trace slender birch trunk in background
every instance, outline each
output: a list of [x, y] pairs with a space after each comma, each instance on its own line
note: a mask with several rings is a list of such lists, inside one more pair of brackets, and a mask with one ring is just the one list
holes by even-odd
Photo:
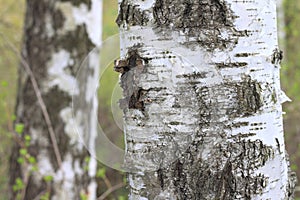
[[121, 85], [123, 89], [124, 98], [119, 103], [124, 112], [126, 144], [125, 160], [130, 188], [130, 199], [199, 199], [203, 200], [222, 199], [292, 199], [295, 181], [290, 176], [289, 165], [286, 157], [282, 123], [282, 103], [287, 100], [280, 88], [279, 73], [281, 54], [278, 48], [276, 20], [276, 2], [257, 0], [248, 1], [236, 0], [121, 0], [119, 4], [119, 15], [117, 20], [121, 33], [121, 60], [115, 62], [115, 70], [121, 72]]
[[281, 50], [285, 53], [285, 35], [285, 19], [284, 14], [284, 1], [282, 0], [277, 0], [277, 16], [278, 20], [277, 21], [278, 35], [279, 45]]
[[[77, 131], [84, 136], [84, 143], [88, 145], [89, 149], [93, 149], [96, 133], [97, 119], [91, 117], [97, 109], [97, 101], [93, 89], [97, 83], [98, 70], [99, 64], [98, 55], [96, 51], [89, 55], [83, 66], [83, 73], [76, 77], [79, 67], [90, 51], [101, 44], [101, 12], [102, 7], [101, 0], [78, 1], [48, 0], [31, 0], [27, 2], [23, 44], [22, 49], [22, 56], [34, 74], [30, 77], [21, 65], [19, 72], [19, 87], [16, 111], [17, 123], [25, 124], [22, 136], [26, 140], [30, 140], [30, 145], [21, 149], [20, 143], [15, 144], [12, 152], [10, 170], [11, 199], [40, 199], [43, 194], [54, 200], [88, 199], [92, 200], [96, 198], [96, 184], [95, 180], [96, 166], [96, 161], [89, 158], [89, 154], [82, 142], [79, 142]], [[49, 115], [55, 137], [51, 136], [51, 128], [41, 108], [41, 101], [37, 101], [36, 90], [32, 83], [33, 75], [36, 80]], [[35, 164], [33, 159], [28, 163], [18, 160], [23, 154], [30, 155], [37, 159]], [[36, 171], [31, 169], [36, 164]], [[74, 97], [73, 106], [72, 111], [72, 96]]]

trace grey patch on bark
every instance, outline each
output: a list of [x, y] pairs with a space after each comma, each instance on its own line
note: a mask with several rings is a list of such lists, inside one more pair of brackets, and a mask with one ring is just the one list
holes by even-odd
[[168, 0], [156, 0], [153, 10], [153, 15], [157, 26], [182, 32], [190, 37], [195, 37], [196, 39], [184, 42], [184, 44], [189, 47], [195, 43], [200, 45], [211, 51], [215, 49], [224, 49], [234, 45], [237, 43], [238, 36], [242, 36], [246, 33], [235, 30], [233, 22], [236, 17], [230, 7], [224, 1], [216, 0], [209, 1], [205, 0], [200, 1], [196, 0], [180, 0], [176, 1]]
[[116, 20], [116, 24], [117, 23], [119, 27], [125, 22], [126, 24], [134, 26], [134, 25], [138, 25], [142, 26], [146, 25], [148, 21], [149, 21], [148, 16], [146, 11], [142, 11], [137, 5], [132, 5], [128, 3], [128, 0], [123, 0], [120, 5], [119, 12], [119, 14]]
[[[209, 200], [213, 199], [217, 200], [221, 199], [228, 200], [240, 198], [241, 199], [251, 199], [252, 195], [260, 194], [268, 184], [268, 178], [261, 174], [255, 175], [254, 170], [264, 165], [269, 159], [274, 156], [274, 151], [272, 148], [265, 145], [259, 140], [255, 141], [243, 140], [238, 143], [220, 143], [211, 148], [211, 157], [198, 159], [201, 157], [201, 146], [206, 144], [200, 141], [193, 143], [189, 149], [175, 162], [171, 166], [172, 170], [160, 170], [164, 172], [166, 176], [159, 176], [165, 179], [159, 181], [163, 183], [171, 179], [175, 189], [178, 199], [205, 199]], [[162, 187], [166, 187], [171, 186], [166, 184]], [[193, 150], [198, 149], [197, 152]]]
[[236, 85], [237, 90], [238, 100], [237, 115], [242, 116], [248, 116], [253, 114], [257, 112], [262, 106], [262, 97], [260, 96], [261, 92], [261, 88], [260, 84], [256, 81], [251, 79], [250, 77], [246, 77], [243, 81]]
[[[238, 139], [231, 143], [221, 142], [211, 147], [211, 153], [209, 157], [202, 157], [203, 146], [211, 144], [206, 141], [208, 137], [201, 135], [202, 139], [198, 141], [194, 141], [186, 151], [177, 160], [165, 167], [159, 169], [155, 172], [156, 176], [151, 172], [147, 172], [143, 175], [133, 174], [131, 175], [137, 179], [142, 178], [145, 183], [144, 188], [153, 188], [151, 192], [145, 189], [140, 190], [138, 193], [142, 196], [152, 199], [158, 198], [160, 194], [166, 191], [173, 191], [177, 199], [194, 199], [213, 200], [250, 199], [254, 196], [262, 193], [269, 183], [268, 178], [262, 174], [256, 174], [255, 170], [265, 165], [268, 160], [273, 158], [275, 150], [271, 147], [265, 145], [259, 140], [254, 141]], [[157, 176], [157, 179], [152, 178]]]
[[[263, 101], [260, 92], [261, 88], [260, 84], [256, 81], [251, 79], [248, 75], [239, 82], [235, 82], [225, 83], [211, 87], [204, 86], [199, 88], [197, 85], [197, 76], [201, 79], [206, 76], [202, 74], [192, 74], [190, 75], [185, 75], [185, 77], [191, 81], [190, 83], [194, 89], [198, 99], [200, 107], [200, 116], [202, 116], [201, 122], [208, 122], [212, 117], [216, 119], [221, 118], [224, 114], [231, 118], [240, 117], [244, 117], [252, 115], [256, 113], [263, 105]], [[227, 99], [224, 101], [219, 101], [216, 99]]]

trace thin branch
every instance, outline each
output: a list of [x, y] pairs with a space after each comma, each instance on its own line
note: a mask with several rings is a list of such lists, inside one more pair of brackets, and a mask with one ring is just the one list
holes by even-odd
[[24, 176], [23, 181], [23, 182], [25, 186], [22, 190], [21, 193], [21, 199], [24, 200], [25, 200], [27, 185], [28, 187], [29, 177], [29, 172], [27, 171]]
[[104, 175], [103, 179], [105, 184], [106, 185], [108, 189], [112, 187], [111, 183], [108, 178]]
[[120, 183], [110, 188], [99, 197], [98, 196], [97, 200], [103, 200], [112, 193], [117, 190], [125, 186], [125, 185], [124, 183]]
[[57, 162], [58, 166], [61, 167], [62, 160], [61, 158], [61, 154], [60, 154], [57, 141], [52, 124], [44, 101], [42, 97], [41, 92], [39, 88], [36, 80], [32, 71], [30, 67], [18, 51], [14, 46], [6, 37], [3, 33], [0, 33], [14, 53], [20, 58], [21, 63], [29, 77], [34, 89], [37, 99], [42, 111], [42, 113], [46, 122], [52, 144]]

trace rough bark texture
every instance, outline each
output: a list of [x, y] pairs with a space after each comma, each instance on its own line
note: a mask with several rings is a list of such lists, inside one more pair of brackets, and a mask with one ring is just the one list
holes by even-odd
[[[97, 102], [93, 94], [89, 95], [93, 85], [97, 85], [98, 67], [98, 56], [97, 52], [89, 56], [83, 66], [85, 73], [81, 73], [80, 77], [76, 77], [79, 67], [90, 51], [101, 43], [101, 0], [66, 1], [52, 0], [31, 0], [27, 2], [22, 55], [31, 68], [37, 81], [52, 122], [62, 160], [61, 167], [57, 161], [47, 127], [29, 77], [21, 66], [19, 72], [19, 86], [16, 113], [18, 123], [23, 123], [25, 127], [23, 135], [30, 135], [32, 139], [29, 148], [29, 153], [36, 158], [38, 168], [36, 172], [30, 172], [30, 166], [18, 163], [20, 145], [16, 144], [12, 150], [10, 173], [10, 185], [13, 186], [18, 177], [25, 181], [29, 174], [28, 184], [24, 183], [26, 187], [25, 199], [34, 199], [40, 195], [48, 192], [51, 199], [80, 199], [80, 195], [95, 200], [96, 185], [95, 181], [96, 163], [94, 159], [87, 159], [90, 155], [84, 146], [78, 141], [77, 131], [84, 136], [85, 142], [89, 147], [89, 149], [93, 149], [96, 131], [96, 119], [90, 117], [92, 112], [97, 109]], [[45, 182], [44, 177], [51, 175], [54, 179], [50, 182]], [[16, 199], [17, 192], [11, 191], [11, 199]], [[72, 111], [72, 97], [74, 97], [73, 107]]]
[[292, 199], [295, 181], [289, 170], [289, 164], [286, 158], [283, 135], [281, 103], [287, 99], [280, 88], [279, 75], [279, 66], [282, 56], [277, 44], [276, 13], [275, 1], [197, 0], [145, 0], [122, 0], [120, 4], [120, 12], [117, 22], [121, 29], [121, 61], [116, 63], [116, 70], [122, 73], [121, 82], [125, 97], [120, 101], [121, 107], [124, 111], [126, 142], [126, 168], [131, 171], [128, 176], [130, 188], [130, 199], [217, 199]]

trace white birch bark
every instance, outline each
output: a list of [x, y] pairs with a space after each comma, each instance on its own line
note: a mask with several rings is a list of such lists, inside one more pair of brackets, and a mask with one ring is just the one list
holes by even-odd
[[124, 111], [126, 142], [126, 167], [131, 171], [128, 176], [130, 191], [129, 199], [273, 199], [292, 199], [294, 182], [289, 177], [283, 134], [281, 104], [288, 99], [280, 89], [279, 72], [281, 56], [278, 48], [276, 20], [276, 0], [263, 1], [259, 0], [246, 1], [232, 0], [201, 1], [169, 0], [124, 0], [120, 2], [118, 22], [121, 33], [121, 60], [116, 62], [115, 70], [121, 72], [121, 85], [123, 89], [124, 99], [119, 102]]
[[[62, 162], [60, 163], [54, 153], [47, 126], [38, 103], [28, 75], [20, 68], [19, 94], [17, 106], [17, 121], [25, 125], [24, 134], [31, 135], [31, 143], [28, 149], [30, 154], [37, 159], [37, 171], [28, 173], [31, 169], [30, 165], [21, 165], [16, 161], [19, 156], [19, 145], [14, 147], [11, 163], [11, 185], [14, 185], [16, 178], [20, 177], [24, 181], [25, 187], [24, 199], [34, 199], [48, 192], [49, 198], [53, 200], [72, 199], [80, 199], [85, 198], [91, 200], [96, 199], [96, 186], [95, 178], [97, 161], [92, 158], [88, 159], [94, 152], [88, 152], [84, 145], [85, 143], [90, 151], [93, 151], [97, 132], [97, 118], [93, 117], [97, 109], [97, 100], [93, 88], [98, 84], [99, 62], [99, 56], [95, 49], [90, 55], [89, 52], [101, 44], [102, 0], [60, 1], [36, 0], [27, 2], [26, 17], [24, 31], [24, 42], [22, 50], [23, 56], [33, 72], [48, 110], [56, 137]], [[19, 191], [12, 191], [11, 199], [15, 199]], [[51, 175], [54, 180], [46, 182], [44, 178]], [[76, 77], [80, 66], [83, 73]], [[84, 141], [79, 141], [80, 135]], [[86, 62], [82, 63], [85, 58]]]

